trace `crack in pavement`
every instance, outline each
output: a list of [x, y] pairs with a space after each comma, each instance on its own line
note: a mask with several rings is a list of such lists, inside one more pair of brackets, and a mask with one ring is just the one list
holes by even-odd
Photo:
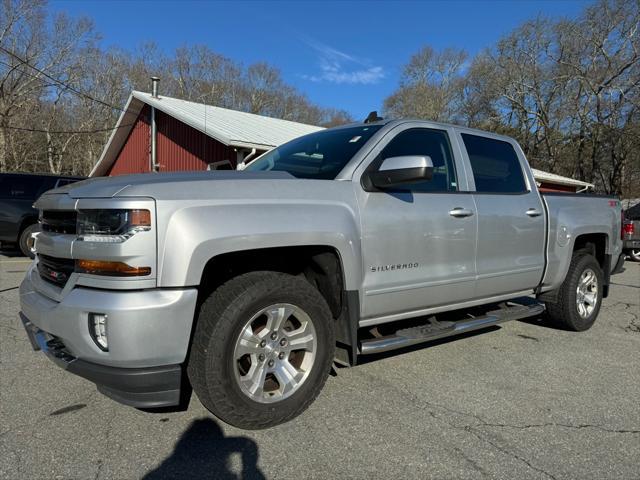
[[[419, 398], [412, 392], [406, 389], [391, 383], [381, 378], [364, 373], [364, 376], [381, 384], [385, 387], [399, 393], [404, 397], [408, 397], [416, 408], [421, 411], [426, 410], [419, 405], [427, 405], [426, 413], [435, 420], [443, 422], [452, 428], [470, 434], [482, 442], [490, 445], [496, 450], [526, 465], [533, 470], [543, 474], [553, 480], [557, 480], [554, 475], [534, 465], [527, 459], [495, 443], [480, 432], [475, 430], [476, 424], [457, 425], [448, 419], [438, 415], [438, 409], [453, 415], [457, 415], [474, 419], [482, 424], [487, 423], [479, 416], [465, 412], [460, 411]], [[481, 471], [476, 467], [476, 471]], [[470, 459], [464, 458], [468, 461]]]
[[470, 457], [464, 453], [462, 449], [454, 447], [454, 449], [459, 455], [461, 457], [471, 465], [475, 471], [479, 472], [483, 477], [488, 478], [490, 477], [489, 473], [480, 465]]
[[610, 282], [611, 285], [623, 286], [625, 287], [637, 289], [640, 289], [640, 286], [632, 285], [628, 284], [624, 284], [620, 283]]
[[[480, 440], [485, 442], [489, 444], [497, 450], [511, 457], [520, 461], [525, 464], [530, 468], [536, 471], [545, 475], [553, 480], [557, 480], [557, 477], [543, 469], [538, 467], [534, 465], [529, 461], [525, 458], [511, 451], [507, 450], [491, 440], [475, 431], [472, 426], [468, 425], [461, 428], [466, 431], [470, 433]], [[459, 429], [461, 427], [453, 427]]]
[[18, 286], [14, 287], [5, 288], [1, 290], [0, 289], [0, 293], [9, 292], [13, 291], [11, 290], [16, 290], [21, 287], [20, 286], [19, 284]]
[[582, 429], [591, 428], [610, 433], [623, 434], [640, 434], [640, 429], [612, 429], [601, 425], [593, 424], [584, 424], [574, 425], [558, 423], [552, 423], [552, 422], [540, 424], [515, 425], [511, 424], [496, 424], [483, 422], [475, 425], [469, 425], [473, 427], [496, 427], [500, 428], [527, 429], [538, 428], [555, 427], [559, 427], [579, 430]]
[[[478, 430], [483, 427], [510, 428], [522, 430], [553, 427], [577, 430], [590, 428], [613, 434], [640, 434], [640, 429], [614, 429], [602, 425], [590, 424], [579, 424], [575, 425], [551, 422], [547, 423], [522, 425], [503, 423], [489, 423], [478, 415], [454, 409], [447, 406], [438, 404], [419, 398], [412, 392], [402, 387], [393, 384], [383, 379], [364, 372], [366, 377], [389, 389], [394, 390], [404, 397], [409, 399], [414, 406], [422, 411], [426, 410], [419, 406], [427, 406], [426, 413], [435, 420], [443, 422], [453, 428], [470, 434], [482, 442], [489, 444], [496, 450], [526, 465], [533, 470], [543, 474], [553, 480], [558, 480], [555, 475], [533, 464], [526, 458], [500, 445]], [[462, 425], [458, 424], [454, 421], [454, 415], [474, 419], [477, 423], [466, 423]], [[463, 455], [461, 456], [474, 467], [479, 473], [483, 473], [477, 463]], [[442, 411], [451, 416], [446, 418]]]
[[632, 319], [628, 326], [624, 327], [624, 331], [629, 332], [636, 333], [640, 333], [640, 321], [637, 320], [639, 319]]
[[640, 333], [640, 313], [636, 313], [636, 311], [640, 310], [640, 306], [638, 305], [626, 302], [616, 302], [609, 305], [609, 307], [620, 305], [624, 307], [623, 311], [633, 317], [629, 323], [626, 327], [618, 326], [626, 332], [635, 333]]

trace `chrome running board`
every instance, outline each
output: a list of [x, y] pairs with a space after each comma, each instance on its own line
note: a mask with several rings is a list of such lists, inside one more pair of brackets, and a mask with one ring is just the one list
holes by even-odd
[[513, 305], [488, 312], [483, 316], [458, 321], [432, 322], [422, 325], [398, 330], [394, 334], [360, 341], [360, 354], [366, 355], [378, 353], [396, 349], [477, 330], [509, 321], [525, 318], [543, 313], [545, 309], [544, 305], [539, 303], [528, 305]]

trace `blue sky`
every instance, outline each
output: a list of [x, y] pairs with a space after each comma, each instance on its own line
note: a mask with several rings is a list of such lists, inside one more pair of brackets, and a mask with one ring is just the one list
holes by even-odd
[[574, 17], [589, 3], [581, 0], [514, 1], [428, 1], [388, 2], [384, 1], [266, 2], [148, 1], [87, 1], [53, 0], [49, 8], [53, 11], [64, 11], [72, 15], [86, 15], [92, 18], [103, 37], [104, 46], [112, 45], [131, 50], [145, 41], [153, 40], [168, 53], [180, 45], [202, 43], [219, 53], [246, 64], [263, 60], [279, 68], [287, 82], [297, 87], [313, 101], [321, 105], [346, 109], [357, 118], [365, 117], [370, 110], [380, 109], [383, 101], [397, 86], [400, 73], [410, 56], [424, 45], [440, 48], [450, 46], [466, 49], [471, 55], [494, 43], [503, 35], [524, 21], [541, 14], [553, 17]]

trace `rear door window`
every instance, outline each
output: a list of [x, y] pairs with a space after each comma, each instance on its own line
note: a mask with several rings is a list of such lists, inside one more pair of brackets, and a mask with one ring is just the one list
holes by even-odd
[[481, 136], [463, 133], [461, 135], [470, 160], [475, 182], [476, 191], [484, 193], [523, 193], [527, 191], [523, 171], [517, 155], [511, 143]]

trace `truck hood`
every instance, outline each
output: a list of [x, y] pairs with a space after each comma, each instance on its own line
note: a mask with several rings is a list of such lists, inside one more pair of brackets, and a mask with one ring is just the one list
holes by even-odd
[[250, 180], [256, 181], [265, 180], [292, 180], [296, 178], [286, 172], [204, 171], [202, 172], [180, 172], [130, 175], [111, 177], [98, 177], [67, 185], [47, 192], [47, 194], [66, 194], [75, 199], [84, 198], [102, 198], [139, 196], [160, 199], [165, 196], [174, 197], [176, 192], [188, 192], [196, 198], [216, 189], [216, 182], [240, 182]]

